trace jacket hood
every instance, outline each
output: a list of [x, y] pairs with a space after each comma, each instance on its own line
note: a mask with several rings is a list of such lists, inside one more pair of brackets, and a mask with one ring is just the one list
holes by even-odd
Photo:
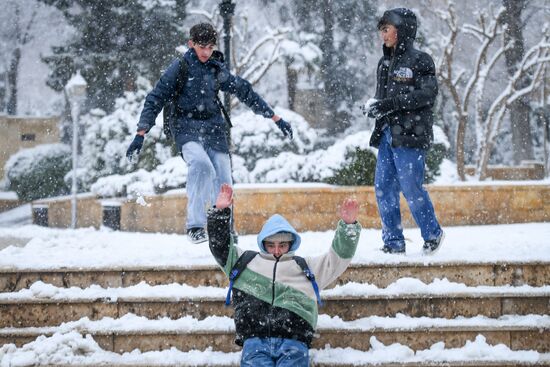
[[257, 237], [257, 243], [259, 248], [263, 253], [267, 253], [267, 252], [263, 244], [263, 240], [268, 237], [277, 233], [282, 232], [288, 232], [293, 234], [294, 240], [290, 248], [289, 252], [295, 251], [300, 247], [301, 239], [299, 235], [296, 231], [288, 222], [285, 218], [278, 214], [275, 214], [268, 219], [264, 225]]
[[[396, 53], [401, 53], [411, 47], [416, 37], [417, 29], [417, 18], [412, 10], [405, 8], [396, 8], [385, 11], [378, 23], [378, 29], [384, 24], [390, 24], [396, 26], [398, 33], [398, 42], [396, 48]], [[391, 51], [385, 46], [383, 47], [385, 55]]]

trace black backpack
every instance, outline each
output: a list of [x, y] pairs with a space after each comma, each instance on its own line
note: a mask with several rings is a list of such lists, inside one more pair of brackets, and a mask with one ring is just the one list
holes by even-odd
[[[163, 131], [168, 139], [173, 139], [172, 129], [179, 115], [179, 111], [177, 102], [187, 80], [188, 74], [188, 65], [182, 55], [178, 56], [180, 62], [179, 65], [178, 75], [176, 79], [176, 86], [175, 91], [163, 107]], [[229, 128], [233, 127], [229, 115], [220, 100], [218, 95], [219, 89], [219, 85], [217, 85], [215, 93], [216, 97], [216, 101], [224, 116], [226, 122]], [[223, 54], [219, 51], [215, 50], [211, 56], [222, 63], [224, 59]]]
[[[228, 292], [226, 298], [225, 305], [228, 306], [231, 304], [231, 295], [234, 283], [244, 270], [248, 264], [259, 252], [248, 250], [241, 255], [232, 268], [229, 274], [229, 287]], [[319, 289], [315, 279], [314, 274], [310, 270], [305, 259], [299, 256], [293, 256], [293, 260], [297, 263], [302, 270], [304, 274], [307, 278], [312, 284], [317, 300], [318, 305], [322, 307], [322, 302], [320, 296]]]

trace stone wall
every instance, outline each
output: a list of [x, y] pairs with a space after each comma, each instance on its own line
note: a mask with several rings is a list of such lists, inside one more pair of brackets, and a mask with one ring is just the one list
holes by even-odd
[[17, 198], [15, 198], [13, 199], [9, 198], [0, 198], [0, 213], [14, 208], [22, 204], [21, 203]]
[[[237, 230], [242, 234], [257, 233], [267, 218], [276, 212], [286, 217], [298, 231], [322, 231], [334, 229], [338, 218], [337, 207], [345, 197], [354, 196], [362, 203], [360, 221], [364, 227], [379, 228], [380, 224], [373, 187], [332, 187], [328, 186], [287, 188], [238, 188], [235, 193], [235, 219]], [[469, 186], [427, 186], [434, 204], [438, 218], [443, 226], [517, 223], [530, 222], [550, 222], [550, 185], [471, 185]], [[121, 221], [120, 225], [122, 230], [129, 231], [184, 233], [186, 214], [186, 198], [184, 192], [145, 197], [145, 206], [129, 200], [120, 199]], [[48, 225], [54, 227], [68, 227], [70, 223], [70, 197], [33, 202], [33, 207], [48, 205]], [[90, 226], [99, 227], [102, 222], [102, 200], [88, 196], [78, 200], [78, 227]], [[405, 227], [415, 226], [405, 201], [401, 197], [403, 223]]]
[[47, 117], [43, 118], [37, 117], [26, 117], [0, 116], [0, 147], [3, 147], [0, 150], [0, 177], [4, 177], [4, 166], [10, 156], [24, 148], [30, 148], [40, 144], [55, 143], [60, 142], [59, 126], [59, 117]]

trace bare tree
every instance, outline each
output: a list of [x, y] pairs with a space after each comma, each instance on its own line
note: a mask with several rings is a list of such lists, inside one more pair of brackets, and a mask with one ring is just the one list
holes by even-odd
[[17, 112], [17, 104], [18, 92], [17, 85], [22, 48], [30, 41], [30, 31], [37, 13], [36, 7], [31, 8], [33, 9], [29, 20], [23, 28], [21, 26], [22, 19], [21, 12], [21, 6], [19, 2], [14, 2], [14, 13], [12, 21], [14, 25], [13, 42], [12, 49], [10, 52], [10, 59], [6, 77], [7, 81], [7, 99], [6, 110], [9, 115], [15, 115]]
[[[524, 38], [523, 37], [522, 11], [526, 4], [526, 0], [503, 0], [503, 5], [505, 9], [502, 19], [504, 26], [504, 43], [512, 46], [505, 49], [505, 58], [508, 74], [513, 77], [517, 69], [525, 54]], [[532, 160], [534, 156], [532, 134], [529, 120], [530, 112], [530, 107], [526, 95], [514, 101], [510, 106], [510, 113], [513, 155], [514, 162], [517, 166], [522, 160]], [[530, 75], [525, 75], [517, 84], [524, 87], [528, 85], [530, 81]]]
[[[285, 39], [290, 30], [287, 28], [279, 28], [273, 29], [266, 27], [264, 36], [252, 43], [251, 37], [256, 36], [256, 34], [248, 29], [249, 22], [247, 16], [236, 14], [239, 18], [238, 27], [233, 22], [232, 35], [231, 55], [225, 55], [225, 57], [231, 57], [232, 72], [249, 81], [252, 85], [256, 85], [274, 64], [280, 61], [284, 61], [280, 48], [281, 44]], [[199, 15], [205, 17], [209, 22], [215, 26], [219, 34], [223, 34], [223, 20], [219, 12], [219, 7], [216, 5], [211, 12], [193, 9], [188, 11], [188, 15]], [[269, 53], [268, 57], [260, 57], [260, 50], [265, 47], [268, 47]], [[232, 98], [232, 108], [238, 103], [237, 98]]]
[[[516, 71], [507, 81], [502, 93], [492, 102], [488, 110], [484, 109], [487, 103], [486, 82], [489, 75], [511, 44], [507, 43], [499, 47], [492, 47], [502, 34], [501, 20], [505, 11], [504, 7], [499, 8], [491, 15], [482, 11], [477, 18], [476, 24], [464, 24], [459, 27], [456, 12], [452, 3], [448, 3], [446, 9], [436, 12], [449, 28], [449, 33], [441, 38], [443, 41], [442, 54], [437, 62], [438, 75], [440, 79], [450, 92], [456, 109], [458, 122], [456, 144], [457, 173], [461, 180], [465, 180], [465, 159], [464, 154], [466, 131], [469, 119], [469, 112], [473, 109], [474, 115], [475, 133], [477, 145], [476, 156], [476, 175], [482, 180], [487, 177], [487, 166], [495, 138], [505, 114], [509, 109], [511, 103], [533, 91], [539, 84], [543, 65], [549, 62], [548, 56], [548, 35], [544, 34], [541, 41], [527, 52], [518, 66]], [[470, 35], [479, 42], [473, 65], [472, 71], [459, 70], [454, 58], [454, 52], [457, 47], [457, 39], [460, 34], [466, 34]], [[532, 71], [533, 75], [528, 84], [520, 84]], [[459, 87], [464, 78], [465, 87]]]

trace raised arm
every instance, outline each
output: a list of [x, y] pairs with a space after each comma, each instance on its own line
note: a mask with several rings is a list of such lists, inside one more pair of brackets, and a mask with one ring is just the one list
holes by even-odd
[[222, 267], [226, 266], [230, 252], [231, 246], [230, 225], [231, 215], [231, 211], [230, 207], [233, 201], [233, 191], [230, 185], [224, 184], [221, 188], [220, 192], [216, 201], [216, 205], [208, 211], [207, 226], [210, 249], [215, 258], [217, 263]]
[[357, 221], [360, 206], [356, 199], [350, 198], [346, 198], [342, 203], [339, 208], [340, 221], [338, 223], [335, 235], [330, 248], [325, 254], [319, 256], [306, 259], [317, 280], [319, 287], [323, 289], [339, 277], [346, 269], [355, 253], [360, 236], [361, 226]]

